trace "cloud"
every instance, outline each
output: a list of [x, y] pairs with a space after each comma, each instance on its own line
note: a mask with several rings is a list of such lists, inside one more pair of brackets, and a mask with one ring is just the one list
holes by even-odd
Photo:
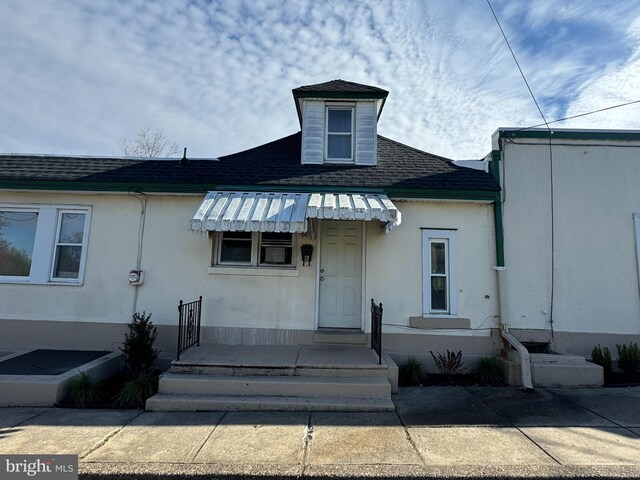
[[[256, 146], [299, 130], [291, 88], [338, 78], [381, 86], [391, 92], [379, 124], [379, 133], [416, 147], [452, 158], [482, 157], [490, 148], [490, 135], [498, 126], [528, 126], [541, 120], [485, 2], [361, 1], [201, 1], [183, 2], [44, 0], [37, 2], [6, 0], [0, 4], [0, 111], [0, 151], [118, 155], [117, 142], [143, 125], [159, 128], [193, 156], [217, 156]], [[513, 2], [494, 0], [494, 7], [548, 120], [632, 99], [640, 72], [640, 6], [595, 2]], [[621, 128], [640, 128], [636, 106], [569, 124]]]

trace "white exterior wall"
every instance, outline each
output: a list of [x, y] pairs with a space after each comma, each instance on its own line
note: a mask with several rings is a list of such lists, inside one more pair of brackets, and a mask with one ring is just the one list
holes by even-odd
[[[387, 235], [379, 221], [365, 222], [365, 260], [363, 310], [365, 330], [369, 330], [369, 303], [371, 298], [384, 303], [385, 324], [398, 324], [385, 327], [387, 333], [415, 334], [488, 335], [489, 330], [475, 330], [495, 326], [496, 307], [495, 274], [491, 269], [495, 256], [491, 205], [461, 203], [400, 201], [396, 203], [402, 214], [403, 223]], [[145, 271], [144, 284], [138, 288], [137, 311], [151, 312], [155, 325], [177, 325], [177, 301], [192, 301], [203, 295], [203, 326], [298, 330], [314, 331], [316, 323], [316, 308], [318, 243], [307, 236], [296, 236], [295, 255], [298, 259], [297, 276], [268, 276], [247, 274], [248, 269], [235, 269], [246, 274], [234, 275], [220, 274], [233, 268], [211, 268], [212, 239], [189, 231], [188, 225], [203, 196], [168, 196], [148, 195], [141, 268]], [[80, 286], [58, 285], [0, 284], [0, 321], [27, 321], [89, 322], [124, 325], [131, 320], [135, 288], [128, 284], [128, 272], [135, 267], [141, 202], [135, 197], [121, 194], [81, 194], [2, 191], [0, 202], [78, 205], [88, 205], [93, 207], [89, 236], [84, 284]], [[457, 228], [457, 258], [458, 316], [471, 319], [471, 330], [422, 330], [408, 327], [410, 317], [422, 316], [422, 228]], [[298, 255], [302, 243], [310, 243], [315, 247], [311, 267], [302, 266]]]
[[[489, 328], [497, 326], [496, 273], [491, 269], [495, 262], [495, 240], [493, 226], [493, 206], [488, 204], [433, 202], [394, 202], [402, 214], [402, 224], [387, 235], [377, 222], [367, 223], [366, 248], [366, 298], [369, 303], [371, 298], [384, 305], [384, 332], [435, 335], [451, 335], [486, 336], [490, 334]], [[457, 293], [458, 317], [470, 319], [470, 329], [423, 330], [409, 327], [409, 318], [423, 316], [422, 229], [456, 229]]]
[[[640, 304], [633, 213], [640, 211], [640, 163], [638, 144], [607, 142], [595, 142], [556, 140], [553, 147], [554, 235], [554, 288], [553, 323], [554, 331], [620, 334], [640, 334]], [[517, 139], [504, 145], [501, 166], [504, 200], [506, 315], [513, 328], [550, 330], [552, 249], [551, 234], [551, 174], [548, 140]], [[537, 145], [524, 145], [520, 143], [537, 143]]]

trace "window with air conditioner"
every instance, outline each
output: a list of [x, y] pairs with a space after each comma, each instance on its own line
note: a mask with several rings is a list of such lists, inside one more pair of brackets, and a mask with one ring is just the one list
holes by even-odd
[[221, 232], [218, 237], [217, 255], [214, 264], [222, 266], [227, 265], [263, 267], [294, 267], [294, 235], [290, 233], [268, 232]]

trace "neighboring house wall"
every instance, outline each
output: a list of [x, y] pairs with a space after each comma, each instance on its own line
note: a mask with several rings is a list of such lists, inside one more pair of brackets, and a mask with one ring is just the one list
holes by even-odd
[[[402, 224], [387, 235], [378, 221], [365, 222], [364, 292], [363, 305], [365, 331], [369, 329], [369, 303], [371, 298], [384, 304], [385, 337], [386, 347], [397, 350], [425, 352], [429, 349], [462, 348], [466, 351], [487, 352], [494, 348], [489, 329], [497, 324], [495, 274], [491, 269], [495, 259], [491, 204], [434, 202], [398, 201], [397, 205], [402, 213]], [[319, 251], [318, 242], [309, 235], [296, 237], [297, 270], [211, 267], [213, 239], [189, 231], [189, 221], [202, 199], [202, 195], [164, 196], [148, 194], [141, 267], [145, 271], [144, 284], [138, 288], [136, 310], [153, 314], [152, 319], [160, 330], [160, 347], [170, 356], [174, 350], [178, 300], [191, 301], [203, 295], [203, 341], [228, 343], [310, 343], [316, 323], [316, 300]], [[141, 207], [138, 197], [121, 194], [84, 194], [2, 191], [0, 203], [85, 205], [92, 207], [84, 283], [80, 285], [35, 285], [1, 284], [0, 289], [0, 330], [7, 333], [0, 337], [0, 348], [54, 347], [59, 348], [115, 348], [122, 338], [133, 309], [135, 287], [128, 285], [128, 272], [135, 267]], [[423, 311], [422, 229], [455, 229], [456, 243], [457, 314], [452, 318], [442, 318], [426, 324], [439, 329], [410, 328], [412, 317], [421, 318]], [[311, 267], [301, 265], [299, 250], [304, 242], [315, 246]], [[465, 328], [453, 330], [445, 327], [460, 318], [469, 320]]]
[[[638, 158], [640, 143], [557, 139], [553, 142], [551, 159], [548, 139], [516, 138], [503, 143], [502, 149], [501, 172], [504, 202], [505, 255], [506, 259], [505, 292], [506, 317], [512, 329], [527, 329], [518, 333], [519, 338], [547, 340], [555, 336], [556, 349], [589, 355], [592, 347], [599, 343], [615, 348], [614, 344], [640, 340], [640, 305], [633, 214], [640, 211], [640, 162]], [[553, 176], [553, 209], [551, 186]], [[552, 311], [552, 281], [553, 285], [553, 316]]]

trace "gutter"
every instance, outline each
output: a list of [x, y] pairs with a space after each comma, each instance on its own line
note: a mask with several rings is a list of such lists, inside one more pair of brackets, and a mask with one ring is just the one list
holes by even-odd
[[[500, 324], [500, 333], [503, 341], [509, 345], [517, 351], [520, 361], [522, 386], [527, 391], [534, 391], [532, 381], [530, 357], [528, 350], [509, 332], [507, 309], [504, 299], [506, 298], [504, 290], [504, 273], [506, 270], [504, 254], [504, 235], [501, 193], [498, 193], [494, 203], [494, 220], [496, 251], [496, 261], [497, 265], [493, 267], [496, 273], [498, 292], [498, 304]], [[500, 171], [499, 164], [501, 156], [500, 150], [491, 152], [490, 172], [500, 184]]]

